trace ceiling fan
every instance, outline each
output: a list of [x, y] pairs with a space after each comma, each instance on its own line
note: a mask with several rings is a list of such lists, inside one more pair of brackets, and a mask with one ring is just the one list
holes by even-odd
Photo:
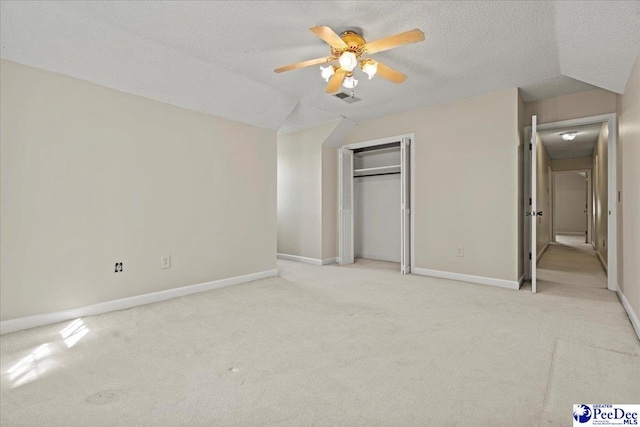
[[406, 75], [370, 58], [363, 58], [363, 56], [387, 50], [407, 44], [419, 42], [425, 39], [423, 31], [416, 29], [368, 43], [362, 36], [353, 31], [346, 31], [339, 35], [327, 26], [317, 26], [309, 29], [315, 34], [331, 46], [331, 56], [309, 60], [277, 68], [273, 71], [278, 73], [325, 63], [338, 60], [339, 65], [330, 65], [326, 67], [321, 66], [322, 76], [328, 83], [326, 93], [333, 93], [339, 90], [341, 82], [345, 88], [353, 89], [359, 82], [353, 76], [353, 70], [358, 66], [371, 78], [376, 74], [395, 83], [401, 83], [405, 81]]

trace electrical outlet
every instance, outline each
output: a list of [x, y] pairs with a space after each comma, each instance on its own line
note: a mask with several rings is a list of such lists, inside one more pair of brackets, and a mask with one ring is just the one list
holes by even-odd
[[458, 247], [457, 250], [457, 256], [460, 257], [464, 257], [464, 247]]
[[115, 265], [115, 271], [116, 273], [124, 271], [123, 270], [123, 263], [121, 262], [116, 262]]
[[161, 269], [167, 269], [171, 268], [171, 255], [161, 256]]

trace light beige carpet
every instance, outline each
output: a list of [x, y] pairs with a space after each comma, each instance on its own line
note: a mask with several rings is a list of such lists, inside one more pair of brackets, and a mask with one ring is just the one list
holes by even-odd
[[537, 265], [538, 280], [537, 287], [538, 292], [553, 291], [561, 291], [561, 287], [570, 286], [599, 288], [607, 289], [607, 276], [600, 262], [592, 245], [585, 243], [583, 236], [569, 235], [556, 235], [556, 242], [552, 242]]
[[401, 276], [395, 264], [361, 261], [351, 266], [313, 266], [280, 260], [281, 276], [117, 312], [11, 334], [0, 337], [2, 375], [0, 405], [2, 426], [154, 426], [268, 425], [301, 426], [452, 425], [503, 426], [571, 425], [572, 403], [636, 403], [640, 395], [640, 345], [615, 294], [603, 288], [567, 286], [563, 293], [517, 291], [413, 275]]

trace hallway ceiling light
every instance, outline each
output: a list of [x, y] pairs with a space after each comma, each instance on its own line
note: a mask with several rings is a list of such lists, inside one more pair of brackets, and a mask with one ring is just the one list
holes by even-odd
[[574, 140], [577, 135], [577, 132], [567, 132], [561, 134], [563, 140], [568, 141]]

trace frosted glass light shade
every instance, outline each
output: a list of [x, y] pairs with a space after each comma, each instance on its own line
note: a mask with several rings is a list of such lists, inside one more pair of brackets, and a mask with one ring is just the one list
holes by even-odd
[[321, 65], [320, 69], [322, 70], [321, 73], [323, 80], [324, 78], [327, 83], [331, 77], [335, 72], [333, 66], [322, 67]]
[[344, 79], [343, 85], [345, 88], [352, 89], [357, 86], [358, 82], [353, 76], [349, 76]]
[[366, 73], [369, 77], [370, 81], [375, 74], [376, 74], [378, 66], [377, 62], [370, 60], [368, 60], [362, 67], [362, 71]]
[[354, 69], [357, 64], [357, 62], [356, 55], [352, 52], [348, 51], [344, 51], [346, 52], [343, 52], [339, 59], [340, 67], [344, 70], [348, 72], [350, 72]]

